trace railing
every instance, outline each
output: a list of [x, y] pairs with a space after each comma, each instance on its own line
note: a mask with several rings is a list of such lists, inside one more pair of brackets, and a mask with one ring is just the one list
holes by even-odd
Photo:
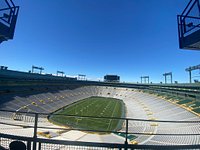
[[190, 1], [182, 13], [182, 14], [177, 16], [178, 27], [178, 31], [179, 37], [180, 47], [183, 48], [181, 47], [183, 40], [183, 38], [191, 34], [200, 29], [200, 4], [199, 0], [190, 0]]
[[185, 36], [190, 34], [198, 30], [199, 28], [200, 30], [200, 17], [186, 16], [184, 16], [178, 15], [178, 19], [177, 17], [179, 30], [179, 35], [181, 38], [185, 37]]
[[190, 1], [187, 6], [184, 10], [181, 15], [178, 15], [178, 20], [180, 35], [181, 37], [185, 37], [183, 36], [188, 33], [197, 28], [200, 28], [200, 7], [199, 0], [190, 0]]
[[0, 43], [3, 43], [1, 42], [6, 41], [10, 39], [13, 39], [14, 35], [15, 28], [18, 15], [19, 10], [19, 6], [15, 6], [13, 2], [11, 1], [13, 0], [1, 0], [0, 2], [1, 2], [0, 4], [3, 2], [5, 3], [3, 4], [7, 6], [5, 6], [1, 5], [0, 6], [0, 29], [1, 27], [0, 32]]
[[5, 0], [6, 7], [4, 8], [0, 8], [0, 12], [1, 14], [0, 18], [0, 22], [5, 24], [6, 26], [10, 27], [12, 23], [13, 19], [13, 17], [18, 15], [19, 10], [19, 6], [15, 6], [13, 2], [11, 1], [13, 0], [7, 1], [9, 0]]
[[[157, 132], [157, 125], [162, 126], [168, 128], [168, 126], [172, 124], [176, 124], [176, 127], [180, 127], [186, 125], [199, 125], [200, 121], [176, 121], [154, 120], [155, 119], [149, 120], [140, 119], [124, 118], [106, 117], [102, 117], [82, 116], [68, 115], [68, 117], [73, 117], [85, 119], [101, 119], [118, 120], [122, 120], [124, 123], [121, 130], [94, 130], [83, 128], [73, 128], [53, 127], [49, 127], [44, 124], [41, 120], [41, 118], [44, 118], [52, 114], [38, 113], [19, 112], [14, 111], [0, 110], [0, 122], [1, 126], [3, 125], [17, 127], [22, 127], [26, 129], [32, 129], [33, 134], [29, 136], [25, 136], [21, 135], [20, 136], [14, 135], [1, 133], [0, 129], [0, 145], [8, 148], [9, 143], [14, 140], [20, 140], [25, 142], [28, 149], [38, 150], [47, 149], [61, 149], [59, 148], [67, 149], [74, 148], [88, 149], [86, 148], [99, 149], [163, 149], [161, 148], [168, 149], [200, 149], [200, 144], [194, 145], [176, 145], [172, 146], [168, 145], [162, 146], [164, 145], [135, 145], [131, 144], [131, 140], [129, 139], [130, 135], [139, 136], [143, 136], [144, 140], [147, 140], [155, 136], [158, 136], [162, 138], [174, 136], [172, 137], [179, 137], [196, 136], [200, 136], [199, 132], [188, 133], [184, 131], [181, 133], [174, 133], [169, 131], [168, 133], [162, 132]], [[123, 138], [125, 142], [117, 143], [107, 143], [101, 142], [101, 143], [94, 141], [85, 142], [75, 141], [57, 140], [38, 138], [37, 133], [38, 135], [38, 130], [59, 130], [64, 132], [67, 131], [72, 130], [88, 132], [95, 132], [107, 134], [109, 133], [113, 133], [117, 135], [122, 135], [121, 138]], [[151, 123], [153, 125], [148, 132], [143, 131], [143, 132], [139, 131], [137, 132], [131, 129], [138, 125], [143, 126], [150, 126]], [[53, 114], [56, 115], [62, 115], [60, 114]], [[9, 121], [5, 120], [8, 119]]]

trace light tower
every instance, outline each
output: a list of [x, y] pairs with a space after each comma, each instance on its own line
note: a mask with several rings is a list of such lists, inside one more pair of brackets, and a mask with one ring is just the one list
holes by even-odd
[[167, 82], [167, 77], [171, 77], [170, 78], [171, 85], [173, 81], [172, 80], [172, 72], [168, 72], [170, 73], [164, 73], [163, 75], [165, 78], [165, 85]]
[[86, 75], [80, 74], [78, 74], [78, 80], [86, 80]]
[[195, 65], [197, 66], [193, 66], [185, 69], [185, 71], [189, 72], [189, 82], [192, 83], [192, 71], [200, 69], [200, 65]]
[[60, 73], [63, 78], [64, 72], [62, 71], [57, 71], [57, 75], [58, 77]]
[[32, 66], [32, 72], [33, 74], [35, 69], [36, 69], [40, 71], [40, 75], [44, 69], [43, 67]]
[[145, 85], [147, 82], [149, 85], [149, 76], [143, 76], [139, 77], [141, 78], [141, 82], [142, 84], [144, 80]]

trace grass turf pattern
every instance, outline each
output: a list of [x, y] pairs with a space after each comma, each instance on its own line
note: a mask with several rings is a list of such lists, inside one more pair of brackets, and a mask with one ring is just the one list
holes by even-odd
[[[116, 117], [121, 118], [119, 117], [124, 117], [125, 113], [125, 107], [123, 101], [118, 99], [101, 97], [91, 97], [86, 99], [85, 99], [72, 104], [67, 106], [66, 107], [59, 110], [49, 117], [50, 121], [56, 124], [73, 128], [76, 128], [90, 130], [114, 131], [121, 129], [123, 122], [123, 120], [116, 119], [94, 118], [73, 117], [67, 115], [85, 116], [100, 117]], [[56, 114], [63, 114], [61, 115], [54, 115]]]

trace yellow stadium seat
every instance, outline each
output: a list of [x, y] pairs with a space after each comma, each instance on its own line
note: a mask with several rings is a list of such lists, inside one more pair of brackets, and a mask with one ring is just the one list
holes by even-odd
[[150, 123], [150, 126], [158, 126], [158, 123]]
[[37, 103], [36, 102], [32, 102], [31, 104], [37, 106]]
[[134, 140], [129, 142], [132, 144], [137, 145], [138, 145], [138, 142]]

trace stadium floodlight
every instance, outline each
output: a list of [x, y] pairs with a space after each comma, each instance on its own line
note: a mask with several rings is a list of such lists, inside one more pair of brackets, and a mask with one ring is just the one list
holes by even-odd
[[35, 69], [36, 69], [40, 71], [40, 75], [44, 69], [43, 67], [32, 66], [32, 72], [33, 74]]
[[78, 74], [78, 80], [86, 80], [86, 75], [80, 74]]
[[147, 82], [149, 85], [149, 76], [141, 76], [141, 82], [142, 84], [144, 80], [145, 85]]
[[173, 81], [172, 80], [172, 72], [168, 72], [170, 73], [164, 73], [163, 75], [165, 78], [165, 85], [167, 82], [167, 77], [170, 77], [171, 85]]
[[63, 78], [64, 72], [62, 71], [57, 71], [57, 75], [58, 77], [60, 73]]
[[192, 83], [192, 71], [200, 69], [200, 65], [195, 65], [197, 66], [193, 66], [185, 69], [185, 71], [189, 72], [189, 82]]

